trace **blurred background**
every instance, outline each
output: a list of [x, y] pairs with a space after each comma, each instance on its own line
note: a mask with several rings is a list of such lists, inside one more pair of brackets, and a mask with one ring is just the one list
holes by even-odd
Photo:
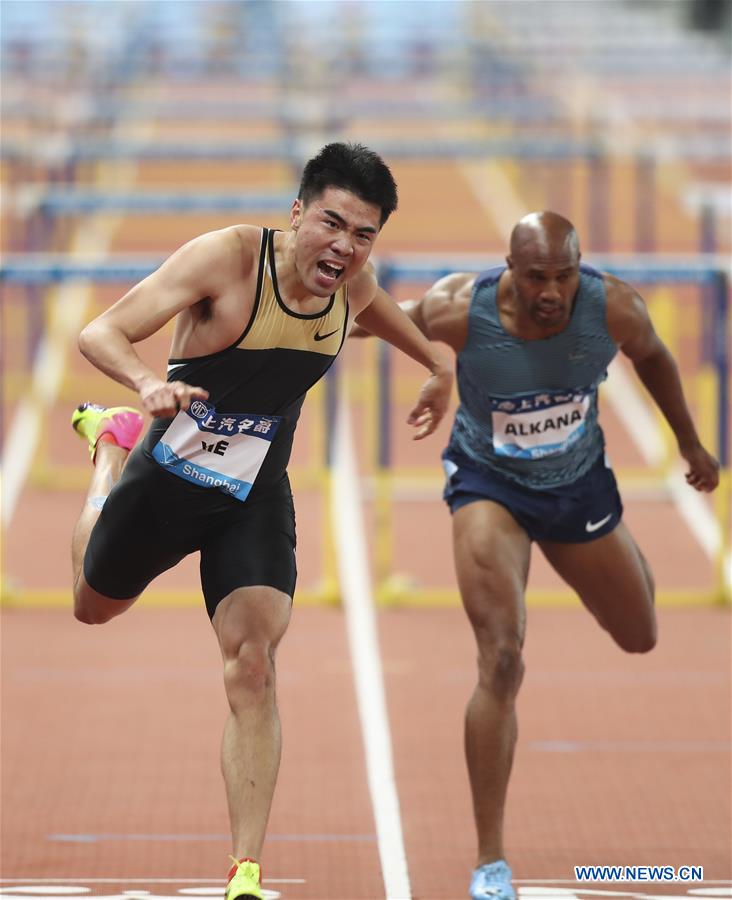
[[[272, 0], [144, 2], [140, 0], [0, 0], [2, 437], [3, 896], [161, 896], [220, 897], [229, 841], [217, 747], [225, 709], [217, 647], [207, 630], [195, 557], [154, 582], [131, 613], [90, 632], [71, 619], [69, 543], [90, 474], [87, 450], [70, 428], [70, 413], [80, 401], [134, 405], [136, 397], [86, 364], [76, 346], [78, 331], [183, 243], [204, 231], [244, 222], [286, 229], [302, 166], [326, 141], [359, 140], [383, 155], [399, 183], [400, 203], [373, 250], [382, 282], [399, 300], [418, 296], [448, 271], [478, 271], [503, 259], [512, 225], [530, 210], [552, 208], [576, 223], [585, 261], [618, 274], [641, 291], [663, 338], [675, 355], [701, 437], [723, 462], [723, 484], [711, 498], [687, 488], [671, 436], [624, 360], [615, 361], [601, 393], [601, 419], [624, 499], [626, 520], [656, 573], [661, 641], [650, 656], [621, 654], [536, 551], [530, 576], [526, 682], [520, 696], [521, 731], [507, 817], [507, 849], [522, 900], [583, 895], [571, 878], [574, 864], [691, 864], [705, 867], [706, 888], [664, 884], [633, 886], [625, 897], [718, 898], [730, 891], [730, 695], [729, 292], [731, 220], [731, 21], [727, 0]], [[369, 795], [361, 741], [383, 732], [362, 722], [353, 679], [368, 630], [347, 629], [349, 602], [335, 561], [366, 553], [375, 601], [383, 679], [391, 744], [413, 891], [388, 895], [449, 900], [464, 896], [475, 844], [462, 752], [462, 712], [475, 680], [473, 637], [458, 602], [439, 457], [451, 425], [415, 444], [405, 420], [425, 375], [419, 366], [373, 341], [348, 341], [331, 376], [312, 390], [300, 421], [291, 467], [298, 523], [297, 615], [277, 657], [285, 752], [264, 855], [267, 897], [368, 900], [384, 895], [375, 815], [381, 791]], [[350, 409], [355, 474], [334, 483], [332, 442], [339, 391]], [[137, 347], [148, 364], [163, 373], [171, 336], [170, 327]], [[365, 538], [332, 526], [332, 501], [362, 510]]]
[[[69, 604], [68, 540], [87, 484], [87, 459], [67, 423], [78, 402], [131, 403], [134, 397], [87, 366], [75, 349], [78, 330], [184, 242], [201, 232], [243, 221], [285, 229], [303, 163], [328, 140], [357, 140], [377, 150], [392, 167], [399, 185], [400, 207], [379, 238], [374, 254], [384, 283], [398, 299], [418, 296], [444, 271], [477, 271], [503, 258], [511, 226], [528, 211], [548, 207], [571, 218], [579, 231], [585, 260], [619, 274], [642, 291], [659, 330], [679, 361], [686, 390], [704, 441], [729, 466], [728, 390], [730, 206], [730, 3], [725, 0], [411, 0], [266, 0], [165, 2], [134, 0], [4, 0], [0, 6], [2, 66], [2, 233], [4, 602], [22, 605]], [[419, 368], [373, 342], [346, 347], [334, 378], [313, 390], [296, 442], [292, 476], [298, 505], [300, 600], [339, 602], [328, 508], [334, 382], [346, 389], [354, 416], [361, 488], [376, 596], [381, 603], [456, 604], [448, 515], [441, 502], [440, 455], [449, 427], [415, 446], [403, 421], [423, 378]], [[711, 501], [685, 489], [670, 436], [622, 362], [616, 362], [602, 400], [606, 435], [626, 503], [628, 520], [656, 571], [661, 602], [709, 603], [721, 600], [729, 587], [729, 481]], [[145, 602], [200, 603], [194, 560], [154, 584]], [[571, 595], [536, 554], [529, 602], [574, 602]], [[139, 348], [143, 356], [162, 372], [170, 336], [168, 329]]]

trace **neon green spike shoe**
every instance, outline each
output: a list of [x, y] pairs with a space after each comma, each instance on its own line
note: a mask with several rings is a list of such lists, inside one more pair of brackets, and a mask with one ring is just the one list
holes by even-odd
[[225, 893], [225, 900], [264, 900], [264, 895], [262, 891], [260, 882], [261, 876], [261, 870], [259, 864], [250, 859], [244, 859], [240, 861], [230, 857], [235, 864], [229, 872], [229, 880]]
[[114, 407], [108, 408], [90, 403], [83, 403], [72, 413], [71, 425], [77, 433], [88, 441], [91, 458], [94, 462], [98, 440], [104, 434], [109, 434], [117, 445], [130, 451], [138, 439], [143, 426], [143, 417], [138, 410], [128, 407]]

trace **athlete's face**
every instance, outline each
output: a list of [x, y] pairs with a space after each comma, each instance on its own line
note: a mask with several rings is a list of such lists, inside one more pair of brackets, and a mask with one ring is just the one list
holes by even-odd
[[565, 246], [559, 249], [545, 248], [527, 248], [507, 259], [512, 275], [515, 294], [520, 314], [527, 316], [531, 322], [543, 329], [561, 329], [567, 325], [571, 316], [574, 299], [579, 286], [579, 255], [575, 248]]
[[295, 261], [297, 272], [307, 291], [316, 296], [327, 297], [358, 272], [367, 261], [380, 228], [380, 210], [378, 206], [366, 202], [351, 192], [337, 188], [329, 187], [305, 206], [299, 200], [295, 200], [291, 214], [291, 228], [296, 232]]

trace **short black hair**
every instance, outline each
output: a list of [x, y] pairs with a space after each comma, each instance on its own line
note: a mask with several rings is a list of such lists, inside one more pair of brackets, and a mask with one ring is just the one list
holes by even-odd
[[325, 145], [319, 153], [307, 162], [304, 168], [298, 193], [298, 197], [304, 205], [319, 196], [330, 186], [350, 191], [366, 202], [379, 207], [381, 211], [380, 223], [382, 227], [398, 204], [397, 186], [389, 168], [378, 154], [361, 144], [336, 142]]

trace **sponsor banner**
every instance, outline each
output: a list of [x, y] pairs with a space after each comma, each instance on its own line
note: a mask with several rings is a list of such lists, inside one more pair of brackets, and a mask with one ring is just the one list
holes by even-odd
[[511, 399], [492, 399], [491, 405], [494, 451], [499, 455], [517, 458], [533, 459], [558, 455], [567, 451], [584, 433], [593, 391], [584, 391], [568, 392], [543, 392]]
[[281, 417], [252, 414], [220, 414], [208, 403], [194, 401], [188, 411], [180, 411], [151, 452], [160, 465], [182, 478], [203, 487], [215, 488], [240, 500], [245, 500], [256, 478], [281, 421]]
[[200, 431], [212, 434], [225, 436], [250, 435], [266, 441], [272, 441], [282, 417], [251, 414], [240, 414], [218, 413], [213, 406], [203, 401], [195, 400], [191, 403], [189, 411], [181, 411], [174, 420], [173, 425], [183, 417], [190, 418], [197, 426]]

